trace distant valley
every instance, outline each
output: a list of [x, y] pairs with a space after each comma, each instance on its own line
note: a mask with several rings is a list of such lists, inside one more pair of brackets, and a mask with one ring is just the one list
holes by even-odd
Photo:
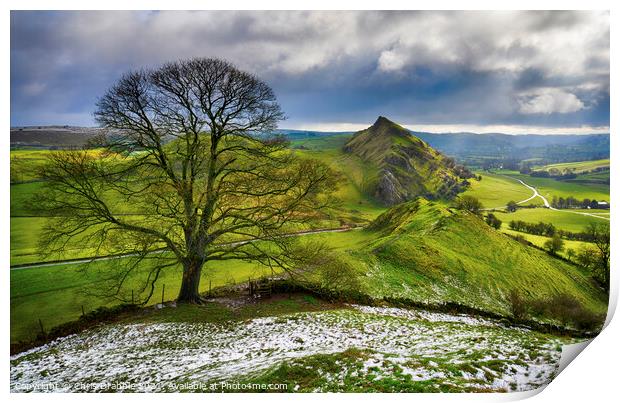
[[[610, 157], [610, 134], [574, 135], [570, 134], [558, 135], [536, 135], [532, 134], [512, 135], [497, 133], [482, 134], [472, 133], [432, 133], [408, 130], [416, 137], [424, 141], [437, 150], [467, 166], [486, 168], [510, 167], [517, 168], [521, 161], [533, 161], [544, 164], [552, 163], [602, 159]], [[82, 147], [103, 131], [99, 128], [91, 127], [61, 126], [30, 126], [26, 127], [11, 127], [11, 148], [42, 148], [40, 149]], [[345, 144], [355, 132], [330, 132], [282, 129], [275, 131], [291, 140], [298, 143], [298, 147], [305, 148], [304, 140], [322, 139], [326, 142]]]

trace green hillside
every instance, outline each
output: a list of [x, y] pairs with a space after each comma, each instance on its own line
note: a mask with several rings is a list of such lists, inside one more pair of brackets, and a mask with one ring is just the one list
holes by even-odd
[[377, 299], [396, 298], [410, 300], [426, 304], [454, 303], [502, 315], [510, 315], [509, 294], [514, 291], [518, 292], [528, 304], [538, 303], [562, 296], [568, 296], [577, 301], [586, 309], [597, 314], [606, 313], [607, 301], [602, 291], [593, 284], [585, 271], [539, 250], [522, 244], [488, 226], [479, 218], [469, 213], [453, 210], [440, 203], [418, 199], [394, 207], [377, 218], [367, 230], [373, 232], [376, 237], [361, 248], [349, 253], [357, 261], [355, 266], [364, 268], [365, 272], [362, 278], [363, 288], [367, 294]]
[[451, 198], [468, 186], [466, 179], [473, 176], [467, 169], [457, 166], [452, 159], [446, 157], [412, 134], [408, 130], [384, 117], [380, 116], [372, 126], [353, 135], [343, 148], [344, 152], [357, 156], [371, 166], [376, 167], [376, 181], [370, 190], [373, 196], [386, 205], [392, 205], [421, 196], [431, 199], [446, 198]]

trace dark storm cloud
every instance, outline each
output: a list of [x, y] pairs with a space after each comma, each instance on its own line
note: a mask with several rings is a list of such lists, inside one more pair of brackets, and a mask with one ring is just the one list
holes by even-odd
[[607, 13], [575, 12], [393, 12], [11, 12], [11, 125], [66, 124], [91, 125], [95, 100], [125, 71], [144, 66], [154, 66], [166, 61], [199, 56], [226, 58], [239, 66], [260, 76], [274, 88], [289, 119], [285, 127], [307, 127], [344, 123], [365, 125], [381, 114], [407, 124], [442, 124], [564, 126], [609, 126], [609, 22]]

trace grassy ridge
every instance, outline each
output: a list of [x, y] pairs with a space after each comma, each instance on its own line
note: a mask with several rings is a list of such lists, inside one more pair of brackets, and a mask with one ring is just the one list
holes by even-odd
[[369, 190], [373, 188], [376, 182], [376, 170], [372, 165], [364, 163], [358, 156], [344, 154], [340, 149], [331, 148], [320, 150], [295, 150], [296, 154], [303, 158], [311, 158], [319, 160], [325, 163], [341, 175], [343, 179], [334, 195], [340, 199], [341, 204], [334, 213], [338, 216], [351, 219], [355, 221], [369, 221], [373, 219], [386, 209], [379, 202], [369, 195]]
[[574, 266], [553, 258], [541, 251], [523, 245], [488, 226], [478, 218], [467, 213], [453, 211], [439, 204], [421, 200], [397, 206], [378, 218], [375, 226], [371, 227], [380, 237], [352, 256], [363, 264], [367, 273], [364, 279], [366, 291], [377, 298], [391, 297], [406, 298], [425, 303], [452, 302], [500, 314], [507, 314], [509, 310], [507, 297], [511, 290], [517, 290], [528, 299], [545, 299], [563, 293], [571, 295], [592, 311], [602, 313], [606, 311], [606, 299], [602, 292], [591, 282], [586, 272]]

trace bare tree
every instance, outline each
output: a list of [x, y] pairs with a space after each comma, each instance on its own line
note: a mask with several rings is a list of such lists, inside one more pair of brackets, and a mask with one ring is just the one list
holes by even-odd
[[[126, 74], [98, 102], [95, 116], [98, 123], [109, 131], [103, 153], [98, 155], [90, 151], [65, 151], [52, 154], [46, 167], [40, 173], [47, 185], [34, 204], [48, 215], [57, 216], [47, 227], [41, 248], [51, 251], [62, 251], [69, 241], [77, 239], [85, 246], [116, 251], [128, 255], [122, 268], [109, 275], [108, 293], [119, 294], [125, 281], [139, 272], [147, 302], [163, 269], [174, 266], [182, 266], [182, 279], [178, 301], [200, 303], [199, 288], [202, 268], [207, 261], [237, 259], [251, 260], [292, 270], [294, 265], [304, 266], [303, 257], [292, 238], [283, 235], [315, 220], [333, 201], [328, 192], [336, 186], [336, 178], [327, 166], [315, 160], [297, 158], [287, 147], [287, 142], [281, 137], [269, 135], [284, 116], [270, 87], [257, 78], [222, 60], [198, 58], [169, 64], [155, 70], [140, 70]], [[320, 253], [315, 245], [314, 257]], [[144, 262], [150, 262], [146, 271]]]

